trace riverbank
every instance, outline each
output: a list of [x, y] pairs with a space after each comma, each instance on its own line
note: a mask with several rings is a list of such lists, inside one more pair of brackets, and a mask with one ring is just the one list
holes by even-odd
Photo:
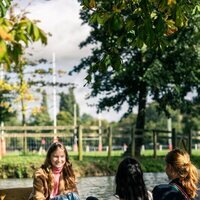
[[[83, 161], [79, 161], [76, 153], [70, 153], [70, 161], [72, 162], [73, 168], [77, 177], [98, 176], [110, 176], [115, 175], [118, 165], [123, 158], [122, 156], [122, 152], [115, 152], [109, 161], [107, 158], [107, 154], [105, 153], [93, 152], [89, 154], [84, 154]], [[40, 167], [40, 165], [44, 162], [45, 156], [43, 155], [36, 155], [30, 154], [32, 155], [10, 155], [3, 157], [0, 161], [0, 179], [13, 178], [31, 178], [35, 170]], [[143, 154], [139, 160], [142, 166], [143, 172], [164, 172], [165, 166], [164, 156], [166, 152], [160, 153], [157, 158], [153, 158], [150, 153], [147, 152], [146, 154]], [[199, 153], [195, 153], [191, 158], [192, 161], [199, 169], [200, 167]]]

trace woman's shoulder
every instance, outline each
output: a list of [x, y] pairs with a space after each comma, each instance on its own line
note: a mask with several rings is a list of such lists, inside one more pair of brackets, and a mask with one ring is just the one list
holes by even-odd
[[155, 186], [152, 192], [153, 194], [153, 199], [156, 200], [171, 200], [175, 199], [179, 200], [177, 199], [183, 200], [182, 197], [181, 193], [180, 192], [177, 188], [170, 184], [160, 184], [162, 185]]
[[45, 169], [41, 167], [37, 169], [34, 174], [34, 177], [41, 177], [41, 176], [45, 177], [49, 176], [48, 175], [47, 169], [46, 171]]

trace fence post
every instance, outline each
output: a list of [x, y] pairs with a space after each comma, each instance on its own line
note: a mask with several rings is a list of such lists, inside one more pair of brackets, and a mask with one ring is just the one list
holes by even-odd
[[133, 126], [131, 129], [131, 156], [134, 157], [135, 157], [135, 130]]
[[24, 153], [23, 151], [24, 155], [27, 153], [27, 135], [26, 124], [24, 124], [24, 129], [25, 127], [24, 132], [23, 145], [23, 149]]
[[172, 149], [176, 148], [177, 141], [175, 128], [172, 128]]
[[4, 122], [1, 122], [1, 128], [2, 128], [1, 132], [1, 136], [0, 149], [1, 149], [0, 152], [0, 158], [6, 154], [6, 141], [4, 135], [4, 128], [3, 130], [4, 126]]
[[188, 152], [190, 156], [192, 153], [192, 133], [191, 128], [188, 133]]
[[78, 127], [78, 155], [79, 161], [82, 161], [83, 157], [83, 153], [82, 138], [82, 128], [80, 124]]
[[154, 129], [153, 131], [153, 151], [154, 149], [153, 157], [156, 158], [157, 156], [157, 133]]
[[78, 126], [74, 126], [74, 130], [73, 141], [73, 151], [75, 152], [79, 151], [77, 149], [77, 136], [79, 127]]
[[98, 128], [99, 142], [98, 147], [98, 151], [100, 151], [101, 153], [102, 149], [102, 126], [101, 119], [99, 119], [99, 123], [98, 126], [99, 124]]
[[1, 133], [0, 146], [0, 160], [2, 157], [2, 153], [3, 155], [2, 148], [3, 145], [2, 145], [3, 131], [3, 122], [1, 122]]
[[109, 126], [108, 129], [108, 161], [110, 161], [112, 150], [112, 126]]

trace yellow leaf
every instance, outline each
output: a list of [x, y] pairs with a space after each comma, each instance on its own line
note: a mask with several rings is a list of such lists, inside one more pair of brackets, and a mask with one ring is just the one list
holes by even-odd
[[7, 29], [6, 31], [3, 27], [0, 27], [0, 38], [4, 39], [2, 40], [12, 41], [12, 35], [9, 33], [8, 33]]
[[11, 107], [9, 107], [8, 109], [8, 113], [9, 111], [10, 113], [14, 112], [14, 109]]
[[176, 4], [176, 0], [167, 0], [167, 4], [170, 6], [174, 4]]
[[39, 107], [35, 107], [32, 109], [32, 113], [34, 116], [41, 112], [41, 108]]
[[95, 8], [96, 7], [96, 3], [95, 0], [90, 0], [89, 6], [91, 7], [89, 8]]
[[7, 48], [5, 43], [2, 39], [0, 42], [0, 60], [4, 58], [7, 51]]
[[4, 200], [6, 196], [5, 194], [4, 194], [0, 196], [0, 200]]
[[13, 90], [13, 86], [7, 83], [3, 80], [0, 80], [0, 91], [4, 91], [2, 90], [6, 91], [10, 91]]

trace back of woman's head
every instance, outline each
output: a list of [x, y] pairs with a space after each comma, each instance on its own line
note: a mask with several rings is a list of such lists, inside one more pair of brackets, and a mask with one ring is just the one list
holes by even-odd
[[148, 200], [148, 197], [146, 188], [143, 177], [143, 173], [139, 162], [136, 160], [132, 158], [126, 158], [119, 164], [115, 179], [116, 183], [116, 193], [115, 193], [120, 199], [129, 200]]
[[168, 173], [175, 174], [176, 178], [177, 176], [185, 188], [188, 194], [191, 198], [194, 198], [197, 194], [197, 186], [199, 179], [199, 174], [197, 168], [191, 163], [189, 154], [185, 151], [180, 149], [174, 149], [167, 154], [165, 159], [167, 164], [170, 164], [172, 168], [171, 172]]

